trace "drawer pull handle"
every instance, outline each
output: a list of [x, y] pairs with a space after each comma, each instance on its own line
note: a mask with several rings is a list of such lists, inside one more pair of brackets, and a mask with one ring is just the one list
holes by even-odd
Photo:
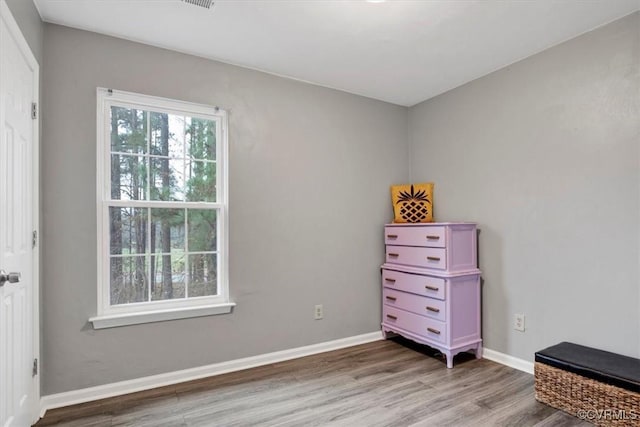
[[387, 314], [386, 317], [392, 320], [397, 320], [397, 317], [389, 314]]
[[432, 235], [427, 235], [426, 238], [428, 240], [439, 240], [440, 238], [440, 236]]
[[397, 257], [400, 255], [396, 253], [389, 253], [389, 255], [388, 253], [389, 257]]
[[428, 331], [435, 334], [440, 335], [441, 333], [440, 331], [432, 328], [427, 328]]
[[389, 234], [388, 233], [387, 238], [391, 239], [395, 239], [399, 236], [394, 234]]
[[395, 283], [396, 281], [395, 279], [389, 278], [385, 278], [385, 281], [391, 283]]
[[431, 311], [437, 313], [441, 312], [440, 311], [440, 309], [433, 307], [428, 306], [427, 305], [426, 310]]
[[427, 256], [427, 260], [434, 261], [440, 261], [440, 257]]
[[425, 285], [425, 289], [433, 291], [438, 291], [439, 289], [440, 288], [428, 285]]
[[386, 299], [392, 301], [396, 301], [397, 299], [396, 297], [390, 296], [386, 296]]

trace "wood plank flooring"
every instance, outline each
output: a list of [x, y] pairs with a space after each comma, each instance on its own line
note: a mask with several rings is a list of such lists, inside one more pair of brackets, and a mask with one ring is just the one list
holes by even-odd
[[486, 360], [475, 360], [472, 355], [456, 357], [454, 370], [447, 370], [443, 359], [435, 356], [435, 350], [398, 338], [363, 345], [148, 391], [49, 411], [36, 426], [51, 425], [71, 427], [85, 427], [238, 426], [395, 426], [588, 426], [591, 425], [534, 400], [533, 376]]

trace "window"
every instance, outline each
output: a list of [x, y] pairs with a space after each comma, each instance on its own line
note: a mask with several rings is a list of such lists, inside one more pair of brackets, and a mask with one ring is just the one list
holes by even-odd
[[229, 312], [233, 304], [228, 301], [227, 247], [227, 121], [225, 112], [214, 107], [106, 89], [98, 89], [97, 133], [98, 235], [98, 315], [91, 320], [96, 328]]

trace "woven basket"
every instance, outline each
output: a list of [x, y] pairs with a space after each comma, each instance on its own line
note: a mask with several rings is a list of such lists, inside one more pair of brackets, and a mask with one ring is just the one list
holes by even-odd
[[535, 366], [535, 397], [539, 401], [600, 426], [640, 426], [640, 393], [638, 393], [590, 379], [577, 374], [553, 367], [536, 361]]

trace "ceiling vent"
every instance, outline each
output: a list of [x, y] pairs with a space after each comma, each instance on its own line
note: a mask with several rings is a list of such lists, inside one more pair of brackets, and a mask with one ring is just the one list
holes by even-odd
[[213, 6], [214, 2], [213, 0], [181, 0], [185, 3], [209, 9]]

